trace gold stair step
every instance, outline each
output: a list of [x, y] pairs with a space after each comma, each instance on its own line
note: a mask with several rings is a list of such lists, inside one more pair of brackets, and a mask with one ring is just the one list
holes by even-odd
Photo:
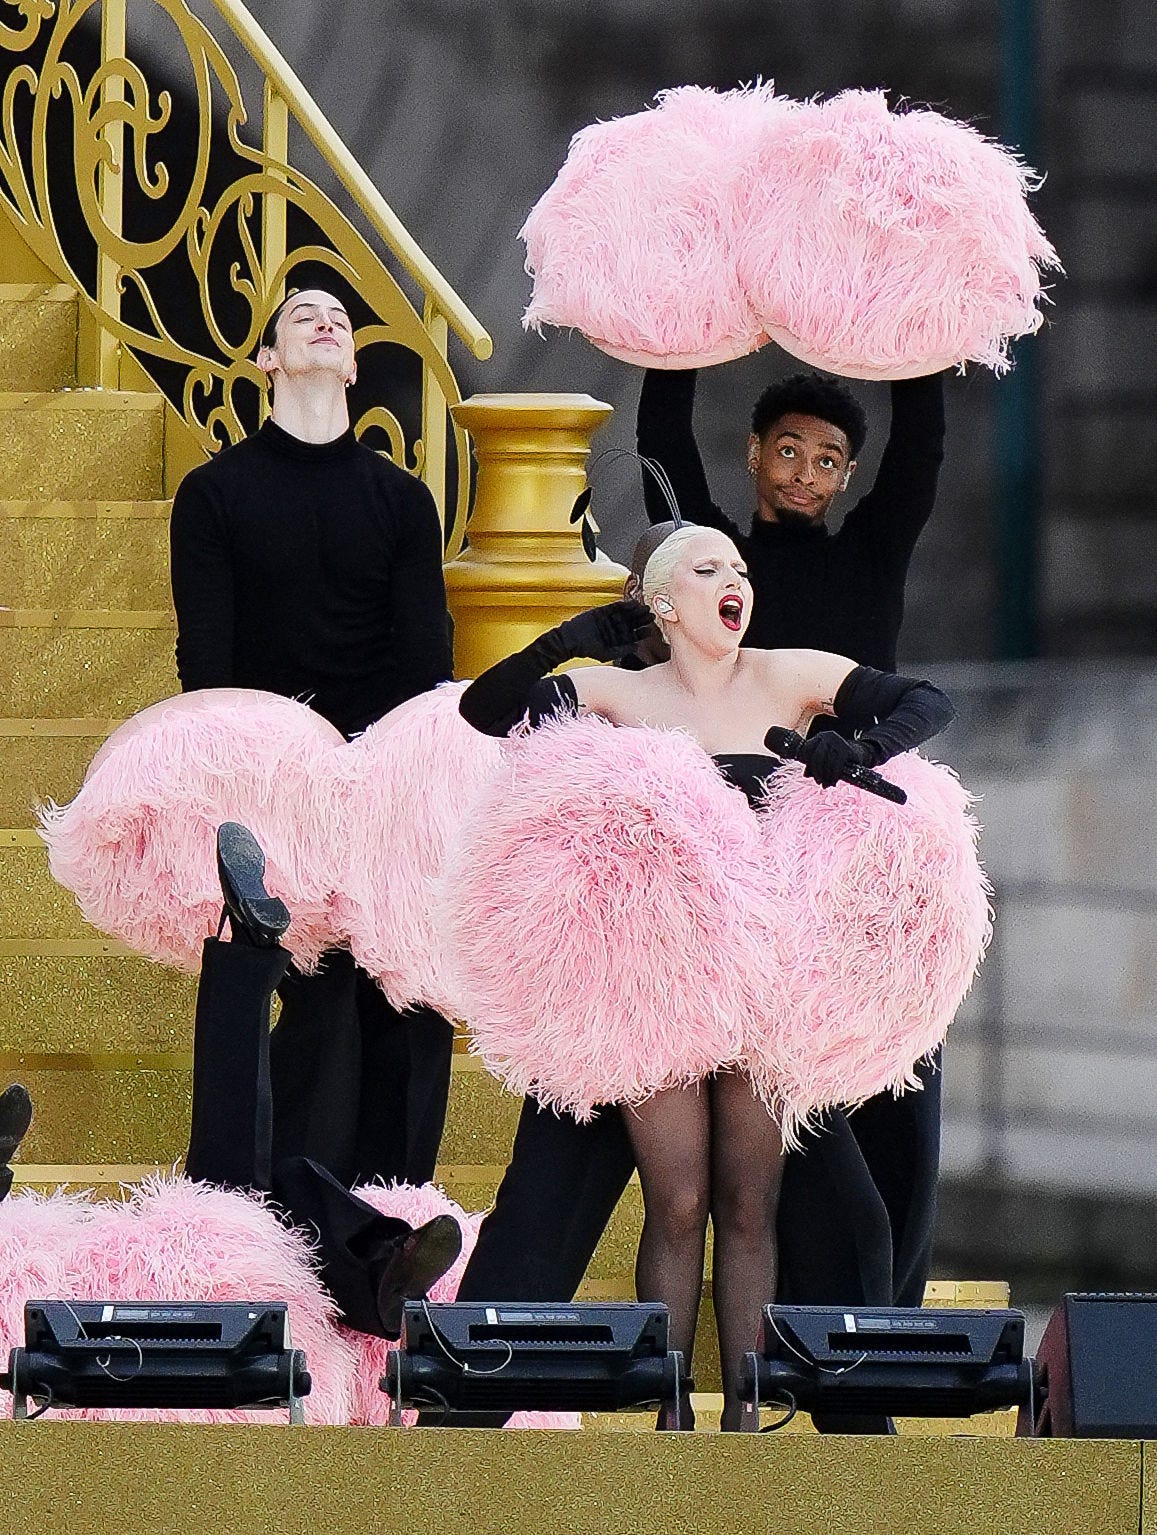
[[101, 610], [114, 609], [170, 609], [168, 548], [168, 501], [60, 501], [50, 502], [0, 501], [0, 605], [21, 609]]
[[[119, 1046], [115, 1037], [131, 1031], [123, 1016], [109, 1023], [108, 1037], [93, 1037], [83, 1049], [50, 1050], [29, 1048], [21, 1016], [4, 1018], [0, 1073], [0, 1087], [13, 1080], [24, 1080], [39, 1107], [24, 1151], [28, 1160], [46, 1163], [173, 1162], [182, 1154], [187, 1139], [191, 1073], [192, 990], [186, 992], [188, 1011], [182, 1014], [180, 992], [174, 987], [168, 1012], [159, 1010], [152, 1027], [165, 1049], [149, 1050]], [[469, 1195], [476, 1209], [490, 1203], [509, 1155], [520, 1105], [468, 1057], [456, 1055], [441, 1159], [446, 1165], [483, 1167], [484, 1175]], [[59, 1038], [69, 1033], [67, 985], [56, 1003], [57, 1018], [41, 1027], [41, 1034]]]
[[7, 829], [0, 832], [0, 937], [7, 939], [67, 939], [99, 937], [83, 918], [72, 894], [54, 881], [48, 867], [47, 850], [36, 831], [28, 829]]
[[104, 740], [121, 721], [116, 719], [0, 719], [0, 826], [25, 829], [35, 826], [35, 807], [51, 799], [62, 804], [72, 799], [81, 786], [85, 770]]
[[0, 439], [4, 444], [4, 459], [0, 477], [0, 490], [6, 498], [21, 500], [59, 500], [76, 499], [149, 500], [162, 496], [163, 450], [163, 401], [159, 395], [118, 391], [63, 390], [56, 392], [0, 392]]
[[0, 287], [0, 391], [54, 391], [74, 384], [76, 379], [77, 320], [77, 298], [74, 289], [60, 285], [2, 283]]
[[[0, 708], [7, 717], [71, 717], [94, 716], [123, 719], [161, 698], [178, 693], [171, 615], [161, 613], [135, 614], [136, 622], [117, 622], [128, 614], [61, 614], [57, 623], [51, 611], [30, 614], [25, 610], [12, 614], [0, 613]], [[47, 791], [57, 797], [51, 784]]]
[[0, 1058], [0, 1082], [22, 1081], [32, 1094], [36, 1110], [33, 1124], [21, 1147], [23, 1158], [29, 1162], [60, 1164], [156, 1163], [169, 1166], [183, 1155], [187, 1140], [191, 1080], [187, 1054], [180, 1052], [170, 1055], [45, 1056], [6, 1054]]
[[118, 946], [98, 940], [74, 943], [0, 939], [0, 1049], [38, 1055], [61, 1056], [100, 1050], [145, 1055], [191, 1049], [197, 979], [118, 950]]

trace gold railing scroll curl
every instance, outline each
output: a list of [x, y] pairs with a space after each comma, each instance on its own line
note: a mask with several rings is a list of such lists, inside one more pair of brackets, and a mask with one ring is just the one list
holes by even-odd
[[[351, 294], [361, 378], [350, 401], [356, 429], [380, 434], [392, 456], [426, 481], [444, 518], [448, 557], [461, 548], [470, 486], [468, 438], [448, 412], [462, 397], [447, 355], [452, 330], [478, 360], [491, 355], [491, 338], [456, 292], [423, 253], [258, 24], [238, 0], [211, 0], [232, 35], [222, 42], [185, 0], [0, 0], [0, 199], [38, 259], [81, 294], [97, 340], [80, 382], [117, 388], [122, 350], [128, 347], [171, 400], [206, 451], [245, 435], [265, 409], [265, 388], [254, 358], [262, 327], [302, 265]], [[293, 163], [292, 138], [300, 131], [320, 153], [349, 207], [344, 209]], [[166, 79], [158, 82], [156, 61], [134, 46], [135, 23], [145, 11], [181, 45], [164, 51]], [[243, 50], [261, 71], [262, 93], [257, 133], [253, 129], [230, 49]], [[409, 408], [381, 381], [402, 380]]]

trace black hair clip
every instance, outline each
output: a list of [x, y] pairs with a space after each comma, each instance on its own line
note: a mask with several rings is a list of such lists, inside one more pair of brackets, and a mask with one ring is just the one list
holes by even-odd
[[571, 511], [569, 520], [571, 524], [581, 523], [581, 537], [583, 549], [588, 559], [593, 563], [597, 556], [596, 535], [601, 531], [590, 512], [592, 497], [592, 488], [588, 485], [577, 497]]
[[[625, 457], [636, 459], [645, 471], [651, 475], [668, 505], [676, 529], [684, 524], [671, 482], [663, 466], [655, 459], [640, 455], [629, 449], [616, 447], [604, 450], [591, 463], [588, 476], [605, 460]], [[598, 555], [595, 537], [601, 530], [590, 513], [593, 491], [589, 482], [573, 503], [569, 519], [572, 525], [581, 521], [581, 535], [584, 552], [592, 564]]]

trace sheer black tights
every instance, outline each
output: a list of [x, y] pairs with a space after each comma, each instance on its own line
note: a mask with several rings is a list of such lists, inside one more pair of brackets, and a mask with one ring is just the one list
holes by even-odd
[[737, 1073], [721, 1073], [691, 1087], [661, 1093], [624, 1115], [638, 1164], [646, 1215], [635, 1272], [638, 1298], [666, 1303], [671, 1317], [671, 1346], [682, 1350], [690, 1370], [702, 1281], [707, 1217], [711, 1215], [714, 1231], [713, 1291], [724, 1383], [724, 1429], [739, 1425], [738, 1375], [743, 1355], [755, 1347], [761, 1307], [774, 1296], [776, 1272], [774, 1230], [784, 1151], [777, 1125], [754, 1094], [748, 1079]]

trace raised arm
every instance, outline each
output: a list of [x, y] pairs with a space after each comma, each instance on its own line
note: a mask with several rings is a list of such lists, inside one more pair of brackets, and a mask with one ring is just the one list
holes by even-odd
[[530, 712], [532, 725], [558, 708], [578, 707], [578, 693], [570, 677], [548, 677], [557, 666], [579, 658], [604, 661], [617, 659], [635, 646], [653, 627], [654, 621], [649, 609], [635, 601], [621, 601], [586, 611], [542, 635], [530, 645], [490, 667], [464, 691], [459, 702], [460, 713], [475, 729], [492, 736], [504, 736]]
[[188, 476], [176, 490], [170, 522], [171, 585], [177, 621], [176, 664], [182, 691], [233, 685], [234, 678], [234, 571], [231, 551], [217, 500], [203, 489], [199, 475]]
[[868, 538], [874, 548], [905, 567], [933, 509], [944, 450], [945, 422], [943, 373], [891, 383], [891, 423], [889, 436], [872, 489], [854, 506], [845, 520], [846, 537]]
[[833, 730], [821, 730], [809, 737], [799, 754], [806, 774], [827, 788], [839, 781], [848, 767], [857, 765], [873, 768], [943, 731], [955, 716], [948, 696], [929, 682], [857, 665], [846, 658], [815, 652], [796, 652], [800, 681], [801, 717], [811, 710], [832, 715], [855, 734], [850, 737]]
[[[640, 456], [652, 458], [667, 472], [682, 516], [688, 522], [718, 528], [734, 539], [740, 536], [737, 526], [713, 502], [694, 434], [693, 417], [697, 371], [649, 369], [645, 372], [639, 400], [637, 423], [637, 446]], [[667, 521], [672, 514], [650, 472], [642, 470], [646, 511], [651, 523]]]

